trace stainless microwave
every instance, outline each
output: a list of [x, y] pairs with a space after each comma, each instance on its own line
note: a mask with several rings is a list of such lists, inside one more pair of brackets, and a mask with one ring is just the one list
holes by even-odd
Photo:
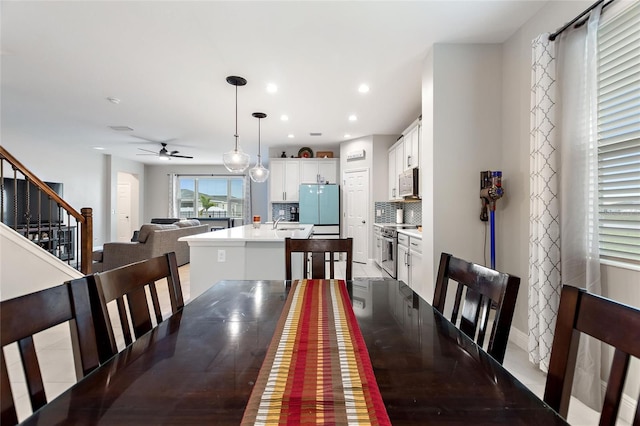
[[406, 198], [411, 198], [415, 199], [419, 198], [419, 168], [413, 168], [407, 170], [400, 174], [399, 179], [399, 196]]

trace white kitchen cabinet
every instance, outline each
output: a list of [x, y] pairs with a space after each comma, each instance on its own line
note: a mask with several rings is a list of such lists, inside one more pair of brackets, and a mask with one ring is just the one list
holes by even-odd
[[270, 202], [295, 202], [299, 201], [300, 167], [300, 159], [270, 159]]
[[392, 147], [388, 152], [388, 199], [393, 200], [396, 198], [398, 189], [398, 180], [396, 172], [396, 166], [395, 157], [396, 153], [395, 148]]
[[421, 126], [419, 124], [410, 129], [404, 137], [404, 169], [413, 168], [419, 167], [420, 163], [420, 131]]
[[430, 292], [424, 279], [422, 256], [422, 241], [421, 236], [416, 236], [414, 231], [399, 231], [398, 235], [397, 256], [397, 279], [404, 282], [406, 284], [419, 295], [426, 300], [431, 300], [433, 296]]
[[403, 141], [402, 138], [388, 150], [388, 157], [389, 199], [391, 201], [395, 201], [403, 199], [399, 194], [399, 174], [403, 172], [404, 152]]
[[434, 293], [428, 294], [427, 284], [424, 278], [422, 256], [422, 240], [414, 237], [410, 237], [409, 254], [409, 279], [411, 284], [411, 288], [420, 296], [425, 300], [432, 300]]
[[410, 286], [410, 268], [409, 237], [403, 234], [398, 234], [397, 256], [396, 260], [397, 266], [397, 279], [401, 281]]
[[321, 158], [317, 159], [300, 159], [300, 165], [301, 169], [300, 176], [300, 183], [303, 184], [325, 183], [327, 182], [331, 184], [337, 183], [338, 173], [338, 159], [328, 158]]

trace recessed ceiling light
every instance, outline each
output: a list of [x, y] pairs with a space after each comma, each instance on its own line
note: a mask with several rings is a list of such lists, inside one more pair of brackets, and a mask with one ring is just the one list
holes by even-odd
[[288, 138], [294, 138], [295, 137], [294, 134], [288, 134]]
[[120, 99], [113, 97], [107, 97], [107, 100], [111, 102], [111, 103], [118, 104], [120, 103]]
[[114, 126], [109, 126], [112, 130], [119, 131], [131, 131], [134, 129], [130, 127], [125, 125], [116, 125]]
[[359, 92], [362, 93], [367, 93], [370, 89], [368, 85], [366, 84], [361, 84], [358, 89]]
[[272, 83], [268, 83], [270, 84], [267, 84], [266, 89], [268, 93], [276, 93], [278, 89], [276, 85]]
[[350, 120], [348, 121], [357, 121], [357, 116], [355, 115], [350, 115], [348, 119]]
[[286, 115], [281, 115], [280, 119], [283, 121], [288, 121], [289, 117]]
[[106, 149], [104, 147], [96, 146], [94, 147], [93, 148], [93, 149], [98, 150], [102, 150]]
[[349, 138], [352, 136], [350, 134], [346, 134], [345, 133], [344, 138]]

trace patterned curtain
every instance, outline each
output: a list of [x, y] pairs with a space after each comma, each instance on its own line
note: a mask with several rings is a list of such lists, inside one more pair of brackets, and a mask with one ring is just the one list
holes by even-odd
[[542, 34], [533, 41], [530, 152], [530, 227], [529, 250], [529, 309], [528, 313], [529, 335], [529, 359], [544, 371], [548, 370], [561, 286], [560, 254], [559, 185], [559, 155], [556, 122], [556, 112], [557, 98], [555, 44], [548, 40], [550, 34]]
[[169, 183], [168, 188], [169, 188], [168, 201], [168, 218], [179, 218], [179, 211], [177, 203], [178, 179], [178, 174], [168, 174], [169, 179]]
[[[591, 12], [588, 25], [563, 33], [555, 44], [548, 41], [548, 34], [543, 34], [533, 41], [532, 96], [531, 114], [530, 251], [529, 280], [529, 358], [544, 371], [548, 370], [561, 285], [565, 284], [583, 288], [598, 295], [601, 291], [598, 247], [597, 210], [598, 191], [597, 148], [597, 33], [601, 6]], [[601, 359], [601, 347], [598, 341], [587, 336], [581, 336], [576, 365], [573, 395], [592, 408], [599, 410], [602, 403], [600, 369]]]
[[243, 217], [243, 224], [252, 224], [252, 214], [251, 191], [251, 181], [249, 175], [245, 175], [244, 178], [245, 179], [244, 186], [244, 194]]

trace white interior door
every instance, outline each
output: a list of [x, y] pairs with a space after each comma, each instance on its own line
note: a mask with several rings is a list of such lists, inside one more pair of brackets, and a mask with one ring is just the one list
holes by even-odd
[[368, 231], [369, 227], [367, 221], [369, 209], [369, 170], [360, 170], [346, 171], [344, 174], [344, 185], [345, 201], [346, 237], [353, 237], [353, 262], [368, 263], [369, 232]]
[[133, 233], [132, 224], [132, 201], [131, 203], [132, 195], [131, 185], [130, 182], [118, 182], [117, 187], [117, 242], [126, 242], [130, 241]]

